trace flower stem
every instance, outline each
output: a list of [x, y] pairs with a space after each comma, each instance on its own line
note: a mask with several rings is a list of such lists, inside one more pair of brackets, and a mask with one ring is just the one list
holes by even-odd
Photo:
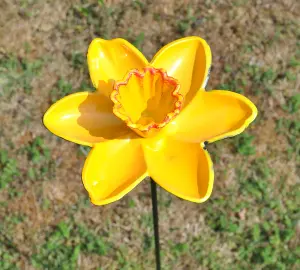
[[160, 257], [160, 250], [159, 235], [158, 216], [157, 197], [157, 189], [156, 184], [152, 178], [150, 178], [151, 180], [151, 192], [152, 202], [153, 220], [154, 231], [155, 243], [155, 250], [156, 264], [156, 268], [157, 270], [161, 270]]

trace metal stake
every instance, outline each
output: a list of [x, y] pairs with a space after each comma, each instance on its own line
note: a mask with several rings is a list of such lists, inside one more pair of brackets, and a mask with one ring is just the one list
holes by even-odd
[[157, 188], [156, 184], [152, 178], [150, 178], [151, 180], [151, 195], [152, 201], [153, 219], [154, 234], [155, 240], [155, 252], [156, 264], [156, 268], [157, 270], [161, 270], [160, 256], [160, 252], [159, 233], [158, 216], [157, 197]]

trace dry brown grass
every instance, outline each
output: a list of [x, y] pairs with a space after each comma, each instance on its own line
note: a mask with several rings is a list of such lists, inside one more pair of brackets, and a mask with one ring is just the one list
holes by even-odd
[[[78, 89], [82, 81], [88, 81], [87, 69], [73, 69], [70, 57], [74, 51], [86, 54], [89, 42], [96, 36], [123, 37], [133, 41], [142, 31], [145, 37], [142, 46], [143, 53], [150, 59], [160, 47], [177, 38], [191, 35], [200, 36], [209, 42], [213, 55], [213, 68], [208, 86], [209, 90], [236, 77], [231, 73], [223, 73], [226, 64], [235, 72], [247, 64], [255, 64], [265, 71], [270, 67], [279, 74], [287, 69], [288, 63], [295, 54], [299, 40], [299, 15], [300, 5], [295, 1], [182, 1], [169, 0], [140, 1], [142, 6], [133, 6], [132, 1], [106, 1], [106, 7], [97, 6], [97, 1], [46, 0], [16, 1], [2, 0], [0, 4], [0, 59], [12, 54], [20, 59], [27, 58], [30, 62], [43, 57], [42, 73], [32, 79], [32, 93], [27, 95], [20, 87], [10, 98], [0, 97], [1, 116], [0, 139], [1, 148], [8, 149], [18, 163], [23, 178], [15, 186], [22, 194], [20, 198], [10, 199], [8, 190], [0, 192], [0, 201], [7, 201], [8, 205], [0, 209], [0, 219], [12, 213], [27, 216], [26, 220], [14, 227], [13, 243], [22, 254], [18, 263], [20, 269], [34, 269], [29, 259], [55, 225], [71, 216], [75, 222], [84, 223], [99, 235], [106, 235], [105, 239], [114, 244], [115, 251], [106, 256], [86, 255], [81, 254], [78, 259], [78, 269], [95, 269], [101, 265], [102, 269], [121, 269], [116, 255], [123, 253], [137, 269], [152, 269], [154, 261], [152, 250], [143, 252], [143, 235], [151, 235], [153, 229], [143, 223], [143, 218], [151, 213], [151, 205], [149, 184], [146, 180], [125, 198], [111, 205], [100, 207], [89, 205], [85, 208], [78, 202], [88, 196], [81, 185], [81, 171], [85, 157], [78, 155], [78, 147], [71, 143], [57, 139], [45, 129], [41, 122], [43, 114], [50, 104], [50, 93], [61, 77], [71, 83], [74, 89]], [[210, 269], [205, 266], [201, 266], [192, 254], [183, 254], [177, 261], [170, 251], [170, 242], [191, 244], [194, 238], [207, 238], [207, 250], [221, 255], [224, 265], [233, 265], [237, 255], [232, 248], [233, 243], [228, 242], [206, 225], [206, 208], [213, 199], [223, 197], [227, 190], [235, 186], [237, 180], [236, 169], [259, 157], [266, 157], [268, 165], [275, 170], [270, 181], [276, 186], [281, 177], [286, 178], [286, 185], [294, 185], [299, 179], [299, 169], [296, 165], [295, 158], [288, 160], [284, 152], [288, 146], [285, 136], [275, 133], [276, 120], [283, 118], [296, 119], [281, 109], [289, 97], [299, 91], [299, 69], [294, 69], [296, 81], [284, 79], [275, 81], [272, 96], [265, 93], [254, 95], [251, 81], [244, 87], [246, 95], [256, 103], [263, 118], [248, 130], [255, 135], [256, 155], [246, 160], [232, 150], [231, 138], [208, 148], [214, 152], [218, 151], [219, 161], [215, 163], [216, 181], [212, 198], [207, 203], [200, 205], [185, 202], [159, 190], [160, 200], [166, 202], [171, 201], [170, 206], [160, 206], [160, 229], [162, 250], [166, 251], [163, 258], [163, 264], [171, 269]], [[37, 180], [33, 182], [26, 178], [28, 169], [32, 164], [26, 153], [18, 151], [38, 136], [44, 137], [46, 146], [51, 150], [51, 158], [57, 167], [50, 181]], [[193, 15], [196, 19], [182, 34], [178, 30], [178, 23]], [[75, 7], [89, 7], [94, 4], [93, 12], [86, 18]], [[240, 213], [241, 218], [253, 223], [259, 220], [256, 216], [249, 216], [246, 210]], [[135, 202], [135, 208], [129, 208], [130, 199]], [[245, 52], [245, 48], [251, 44], [252, 52]], [[49, 201], [49, 208], [43, 208], [45, 200]], [[111, 8], [114, 12], [109, 16], [107, 8]], [[29, 123], [23, 124], [28, 117]]]

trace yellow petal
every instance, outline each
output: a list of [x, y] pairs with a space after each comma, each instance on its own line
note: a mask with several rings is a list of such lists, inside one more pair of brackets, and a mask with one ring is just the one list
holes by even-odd
[[54, 134], [65, 139], [79, 144], [92, 146], [96, 143], [109, 139], [113, 139], [132, 132], [125, 124], [125, 123], [115, 116], [112, 112], [113, 103], [105, 96], [98, 93], [80, 92], [65, 97], [52, 105], [44, 115], [44, 125]]
[[199, 144], [193, 143], [180, 142], [175, 140], [167, 139], [156, 140], [156, 141], [148, 139], [144, 143], [144, 152], [149, 175], [153, 178], [155, 182], [168, 191], [181, 198], [191, 201], [201, 203], [208, 199], [212, 191], [214, 174], [211, 160], [207, 151], [202, 148]]
[[113, 202], [121, 198], [131, 190], [146, 177], [146, 167], [140, 142], [140, 139], [133, 139], [129, 137], [119, 140], [114, 140], [103, 142], [98, 144], [91, 150], [85, 163], [82, 175], [84, 185], [89, 193], [92, 203], [96, 205], [101, 205]]
[[179, 39], [170, 43], [164, 47], [156, 54], [151, 62], [151, 65], [157, 68], [161, 68], [165, 69], [168, 75], [178, 80], [181, 86], [180, 93], [187, 97], [185, 99], [186, 104], [190, 101], [195, 94], [200, 88], [204, 88], [206, 83], [211, 63], [211, 51], [206, 41], [198, 37], [188, 37]]
[[212, 142], [227, 137], [235, 136], [243, 131], [257, 116], [257, 109], [251, 101], [242, 95], [229, 91], [217, 90], [207, 92], [200, 90], [191, 102], [178, 116], [174, 121], [169, 124], [168, 128], [173, 132], [175, 132], [175, 137], [180, 140], [191, 142], [202, 142], [207, 141]]
[[89, 47], [87, 57], [89, 70], [91, 79], [94, 86], [101, 92], [108, 96], [111, 93], [114, 81], [123, 79], [130, 69], [141, 69], [148, 64], [147, 60], [140, 51], [131, 44], [125, 40], [120, 38], [111, 40], [107, 40], [96, 38], [91, 43]]

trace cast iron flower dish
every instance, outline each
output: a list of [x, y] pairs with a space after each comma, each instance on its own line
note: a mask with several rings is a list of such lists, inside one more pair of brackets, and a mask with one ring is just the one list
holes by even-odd
[[111, 40], [94, 39], [89, 47], [87, 56], [90, 75], [96, 92], [80, 92], [66, 96], [51, 106], [44, 116], [44, 124], [53, 134], [73, 142], [92, 147], [84, 166], [82, 176], [84, 185], [94, 205], [103, 205], [113, 202], [121, 198], [148, 176], [166, 190], [183, 199], [199, 203], [206, 201], [212, 192], [214, 178], [213, 165], [204, 143], [211, 142], [239, 134], [255, 119], [257, 112], [255, 105], [247, 98], [234, 92], [222, 90], [204, 91], [211, 64], [211, 51], [206, 42], [198, 37], [187, 37], [172, 42], [161, 49], [149, 63], [142, 53], [127, 41], [119, 38]]

